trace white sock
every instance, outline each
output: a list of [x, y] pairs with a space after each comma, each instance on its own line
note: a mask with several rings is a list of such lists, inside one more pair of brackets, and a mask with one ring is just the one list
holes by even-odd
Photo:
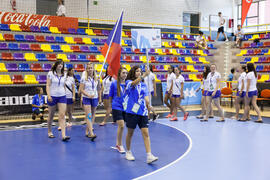
[[148, 155], [146, 156], [151, 156], [153, 154], [150, 152], [146, 154]]

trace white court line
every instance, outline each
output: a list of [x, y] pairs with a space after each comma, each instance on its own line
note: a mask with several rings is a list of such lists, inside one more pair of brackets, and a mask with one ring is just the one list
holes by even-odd
[[187, 137], [189, 141], [189, 146], [187, 150], [184, 154], [174, 161], [159, 169], [156, 169], [158, 170], [152, 172], [136, 178], [133, 179], [135, 180], [139, 180], [154, 174], [163, 170], [176, 163], [182, 159], [191, 151], [192, 145], [192, 140], [190, 136], [185, 132], [181, 130], [176, 127], [163, 123], [159, 122], [154, 122], [157, 123], [162, 124], [168, 126], [177, 130], [181, 132], [186, 136], [187, 136]]

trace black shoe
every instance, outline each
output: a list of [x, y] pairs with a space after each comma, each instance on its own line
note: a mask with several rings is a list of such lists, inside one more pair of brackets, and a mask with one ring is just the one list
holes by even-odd
[[154, 114], [153, 117], [152, 121], [154, 121], [159, 118], [159, 114]]
[[63, 140], [65, 142], [70, 140], [70, 136], [64, 136], [66, 137], [62, 138], [62, 142]]
[[41, 115], [40, 120], [43, 121], [44, 119], [43, 115], [42, 117]]
[[36, 117], [33, 113], [32, 118], [33, 121], [34, 119], [35, 121]]
[[90, 138], [92, 142], [98, 137], [96, 135], [90, 136], [91, 135], [86, 135], [86, 137]]

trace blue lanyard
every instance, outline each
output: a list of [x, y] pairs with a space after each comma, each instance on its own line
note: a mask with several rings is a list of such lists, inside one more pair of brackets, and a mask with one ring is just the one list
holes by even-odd
[[56, 76], [58, 80], [58, 86], [60, 86], [60, 84], [62, 76], [61, 75], [59, 79], [58, 75], [56, 75]]
[[94, 81], [94, 79], [89, 79], [89, 82], [90, 80], [92, 87], [91, 85], [92, 89], [93, 91], [95, 87], [93, 86], [95, 86]]

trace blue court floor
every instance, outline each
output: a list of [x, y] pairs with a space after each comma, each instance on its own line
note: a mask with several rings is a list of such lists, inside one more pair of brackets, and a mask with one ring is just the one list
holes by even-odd
[[181, 116], [177, 122], [171, 122], [167, 119], [160, 119], [155, 123], [151, 123], [149, 128], [152, 145], [152, 150], [153, 154], [159, 157], [158, 161], [151, 165], [145, 164], [146, 158], [145, 151], [142, 137], [140, 133], [139, 129], [136, 130], [132, 144], [132, 150], [136, 159], [133, 163], [124, 159], [124, 155], [120, 154], [110, 147], [115, 145], [116, 125], [109, 124], [104, 127], [95, 126], [95, 132], [98, 136], [96, 142], [91, 142], [88, 138], [84, 137], [84, 126], [74, 126], [68, 130], [68, 134], [72, 137], [71, 141], [66, 143], [60, 141], [59, 133], [54, 128], [54, 134], [58, 137], [55, 139], [47, 139], [47, 128], [10, 131], [0, 131], [0, 180], [34, 180], [63, 179], [67, 180], [72, 179], [130, 179], [179, 180], [270, 180], [270, 173], [269, 169], [270, 165], [270, 124], [257, 124], [253, 122], [240, 122], [228, 119], [224, 123], [216, 122], [217, 118], [209, 119], [209, 122], [201, 122], [193, 116], [184, 122]]

